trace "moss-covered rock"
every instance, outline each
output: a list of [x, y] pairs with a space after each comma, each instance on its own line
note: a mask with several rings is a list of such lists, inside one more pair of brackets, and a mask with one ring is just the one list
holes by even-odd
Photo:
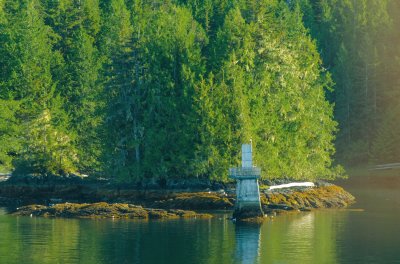
[[315, 208], [343, 208], [355, 202], [355, 198], [341, 187], [334, 185], [326, 186], [304, 189], [305, 190], [291, 189], [281, 189], [270, 191], [266, 191], [262, 194], [261, 201], [264, 207], [272, 209], [278, 206], [288, 207], [291, 211], [292, 209]]
[[[193, 211], [178, 211], [182, 210], [233, 210], [235, 202], [235, 190], [192, 192], [183, 192], [168, 190], [147, 190], [106, 188], [106, 186], [91, 185], [73, 186], [47, 186], [39, 185], [35, 186], [15, 185], [0, 186], [0, 196], [4, 196], [0, 201], [4, 200], [9, 204], [13, 204], [9, 200], [15, 199], [18, 204], [44, 204], [68, 201], [72, 203], [65, 203], [43, 208], [37, 208], [36, 212], [30, 208], [25, 208], [28, 212], [36, 214], [43, 211], [42, 215], [61, 217], [97, 217], [132, 218], [173, 218], [177, 215], [182, 218], [195, 217], [190, 213], [181, 213]], [[300, 210], [302, 211], [317, 208], [342, 208], [354, 203], [354, 197], [340, 187], [330, 184], [319, 184], [315, 188], [293, 188], [269, 190], [261, 187], [261, 202], [263, 211], [269, 215], [273, 210], [294, 211]], [[164, 209], [164, 211], [150, 211], [144, 208], [157, 208]], [[273, 208], [282, 204], [288, 208]], [[98, 201], [106, 201], [109, 203], [92, 203]], [[144, 207], [132, 205], [137, 204]]]
[[75, 218], [121, 218], [132, 219], [136, 218], [147, 219], [163, 219], [186, 218], [209, 218], [212, 216], [208, 214], [199, 214], [193, 211], [173, 210], [151, 209], [129, 204], [119, 204], [121, 203], [111, 204], [103, 202], [98, 202], [100, 203], [86, 204], [67, 203], [52, 205], [54, 206], [32, 205], [24, 206], [16, 209], [18, 210], [13, 215], [30, 216], [60, 217]]
[[230, 199], [214, 192], [196, 192], [192, 193], [176, 193], [171, 195], [165, 199], [157, 201], [151, 204], [151, 207], [171, 209], [181, 209], [202, 210], [225, 209], [232, 209], [233, 205], [232, 199]]
[[248, 217], [236, 219], [236, 220], [238, 223], [253, 224], [261, 224], [265, 221], [269, 219], [267, 216], [258, 216], [254, 217]]

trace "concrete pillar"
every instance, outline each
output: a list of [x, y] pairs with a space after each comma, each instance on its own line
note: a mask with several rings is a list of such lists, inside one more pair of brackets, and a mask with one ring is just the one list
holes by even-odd
[[251, 144], [242, 144], [242, 168], [252, 168], [252, 148]]
[[242, 168], [230, 168], [230, 177], [236, 179], [237, 183], [236, 190], [236, 197], [235, 210], [233, 216], [235, 218], [242, 218], [257, 217], [265, 215], [264, 214], [261, 207], [260, 198], [258, 179], [260, 176], [260, 169], [252, 166], [252, 148], [251, 144], [242, 144]]

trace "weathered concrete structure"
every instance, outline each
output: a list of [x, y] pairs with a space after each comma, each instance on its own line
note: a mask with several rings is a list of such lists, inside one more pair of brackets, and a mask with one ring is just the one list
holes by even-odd
[[237, 180], [236, 193], [236, 200], [235, 209], [233, 217], [238, 219], [243, 218], [255, 217], [264, 216], [261, 206], [258, 179], [260, 178], [261, 168], [253, 167], [252, 160], [252, 148], [251, 144], [242, 144], [242, 168], [229, 168], [229, 177]]

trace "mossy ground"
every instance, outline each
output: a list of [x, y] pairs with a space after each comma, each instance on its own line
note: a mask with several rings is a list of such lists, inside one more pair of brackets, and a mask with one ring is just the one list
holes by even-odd
[[[341, 187], [334, 185], [328, 185], [330, 186], [325, 186], [309, 188], [295, 189], [297, 188], [281, 189], [271, 191], [267, 189], [262, 189], [260, 195], [263, 212], [268, 216], [273, 216], [290, 213], [297, 213], [301, 211], [310, 211], [314, 209], [331, 208], [343, 208], [355, 202], [355, 198]], [[235, 220], [243, 222], [254, 222], [256, 223], [264, 221], [269, 218], [257, 217], [248, 217], [244, 216]]]
[[119, 204], [121, 203], [112, 204], [101, 202], [100, 203], [86, 204], [69, 203], [57, 204], [52, 206], [34, 205], [30, 205], [17, 208], [17, 211], [13, 213], [14, 215], [29, 216], [59, 217], [76, 218], [105, 218], [144, 219], [164, 219], [187, 218], [209, 218], [213, 216], [206, 214], [200, 214], [193, 211], [177, 210], [167, 210], [143, 208], [143, 207], [130, 204]]
[[265, 191], [261, 196], [261, 201], [263, 206], [278, 205], [285, 205], [289, 207], [294, 209], [313, 208], [342, 208], [354, 203], [355, 199], [351, 194], [347, 192], [342, 188], [335, 185], [331, 185], [327, 186], [312, 188], [308, 188], [304, 190], [289, 190]]
[[211, 210], [230, 209], [234, 206], [234, 201], [232, 197], [230, 198], [218, 194], [214, 192], [198, 192], [194, 193], [176, 193], [170, 196], [166, 199], [155, 201], [151, 204], [151, 207], [164, 208], [172, 209], [173, 208], [185, 209], [202, 210]]

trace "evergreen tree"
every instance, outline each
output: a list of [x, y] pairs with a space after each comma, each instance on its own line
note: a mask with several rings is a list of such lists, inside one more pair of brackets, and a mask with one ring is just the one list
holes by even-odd
[[110, 174], [119, 179], [129, 179], [132, 172], [138, 173], [137, 166], [140, 159], [139, 138], [140, 127], [138, 113], [140, 100], [138, 92], [141, 80], [139, 78], [139, 59], [134, 55], [137, 55], [137, 47], [132, 43], [133, 39], [133, 29], [130, 22], [130, 14], [124, 2], [119, 0], [113, 0], [105, 3], [102, 8], [103, 15], [106, 19], [101, 32], [101, 50], [106, 60], [104, 71], [106, 85], [105, 86], [105, 100], [106, 104], [105, 115], [104, 130], [106, 138], [106, 150], [104, 153], [105, 168]]
[[11, 33], [4, 9], [4, 2], [0, 2], [0, 103], [1, 107], [0, 116], [0, 171], [9, 171], [12, 167], [11, 163], [13, 156], [15, 156], [20, 146], [20, 143], [16, 134], [18, 131], [18, 124], [16, 118], [15, 113], [19, 106], [18, 102], [14, 101], [8, 83], [11, 72], [11, 67], [14, 62], [10, 50], [11, 37], [10, 33]]
[[[332, 106], [325, 101], [325, 90], [331, 87], [330, 76], [323, 72], [317, 50], [301, 22], [302, 16], [299, 8], [291, 12], [286, 5], [278, 1], [266, 1], [262, 3], [242, 3], [228, 13], [224, 25], [218, 33], [216, 57], [218, 57], [219, 70], [209, 84], [203, 83], [203, 89], [212, 89], [212, 98], [202, 99], [210, 102], [214, 120], [203, 126], [210, 127], [207, 133], [220, 128], [214, 135], [215, 139], [208, 136], [208, 140], [200, 145], [207, 150], [212, 150], [214, 145], [219, 151], [210, 151], [214, 156], [209, 156], [211, 161], [218, 160], [220, 176], [228, 166], [238, 160], [240, 144], [253, 139], [256, 155], [255, 160], [263, 169], [264, 173], [263, 177], [273, 178], [282, 177], [309, 179], [320, 177], [331, 178], [341, 174], [341, 169], [332, 167], [331, 157], [334, 152], [333, 135], [336, 126], [332, 119]], [[213, 145], [206, 147], [207, 143]]]
[[46, 2], [46, 9], [47, 13], [46, 22], [54, 30], [55, 36], [54, 48], [58, 57], [52, 68], [53, 77], [57, 80], [57, 90], [64, 101], [64, 108], [70, 118], [69, 129], [74, 135], [73, 140], [71, 143], [78, 151], [79, 155], [79, 170], [86, 172], [94, 172], [99, 165], [99, 158], [101, 153], [100, 140], [98, 136], [98, 129], [101, 122], [101, 117], [99, 113], [99, 108], [101, 105], [100, 94], [103, 88], [99, 82], [99, 72], [101, 65], [101, 59], [95, 41], [98, 35], [100, 28], [100, 12], [98, 0], [90, 0], [82, 1], [68, 0], [54, 1], [50, 0]]
[[[194, 89], [203, 70], [201, 51], [202, 46], [206, 43], [206, 37], [202, 28], [193, 18], [187, 9], [173, 6], [165, 6], [158, 14], [154, 12], [154, 17], [150, 17], [154, 24], [145, 35], [146, 39], [143, 47], [147, 47], [144, 53], [146, 64], [145, 66], [148, 70], [144, 80], [145, 90], [145, 106], [146, 111], [144, 117], [144, 163], [147, 168], [146, 174], [161, 177], [173, 176], [181, 174], [185, 176], [192, 176], [196, 174], [193, 168], [194, 153], [193, 152], [197, 127], [193, 106]], [[155, 168], [154, 164], [159, 164]]]
[[390, 67], [388, 63], [393, 60], [393, 52], [390, 58], [385, 56], [391, 44], [385, 37], [392, 35], [391, 31], [388, 5], [395, 1], [387, 0], [382, 1], [370, 0], [345, 1], [331, 0], [298, 0], [292, 2], [298, 5], [303, 9], [305, 14], [304, 19], [305, 23], [310, 29], [311, 34], [317, 39], [318, 47], [321, 53], [325, 67], [333, 73], [333, 79], [336, 84], [335, 92], [329, 96], [331, 101], [335, 101], [335, 117], [340, 126], [337, 142], [338, 156], [342, 162], [349, 164], [366, 163], [373, 154], [370, 149], [376, 137], [376, 132], [384, 115], [386, 105], [385, 90], [392, 90], [393, 84], [386, 83], [397, 78], [388, 77], [386, 69]]
[[167, 3], [155, 10], [152, 5], [143, 4], [135, 2], [131, 19], [134, 25], [131, 38], [120, 42], [120, 47], [112, 58], [113, 76], [110, 77], [109, 96], [108, 133], [111, 137], [109, 142], [110, 154], [114, 156], [111, 166], [118, 175], [126, 179], [137, 179], [144, 176], [150, 176], [162, 178], [180, 173], [184, 175], [192, 175], [191, 162], [193, 158], [191, 145], [193, 141], [192, 108], [193, 85], [201, 68], [200, 46], [205, 37], [200, 28], [186, 9], [177, 7]]
[[19, 105], [17, 101], [12, 100], [8, 100], [0, 99], [0, 104], [2, 108], [0, 112], [0, 172], [9, 171], [12, 169], [12, 161], [19, 151], [21, 143], [17, 136], [19, 128], [17, 118], [16, 120], [15, 113], [17, 110]]
[[[14, 115], [11, 119], [16, 125], [11, 127], [8, 133], [15, 133], [22, 148], [16, 153], [11, 152], [15, 157], [13, 161], [17, 173], [65, 173], [75, 170], [72, 164], [73, 150], [69, 149], [63, 153], [58, 151], [60, 141], [65, 141], [68, 135], [63, 136], [58, 142], [51, 139], [53, 137], [57, 138], [63, 131], [64, 120], [58, 119], [63, 115], [57, 108], [54, 86], [50, 69], [53, 56], [52, 55], [51, 29], [45, 25], [41, 15], [42, 7], [39, 1], [6, 1], [4, 7], [8, 24], [6, 33], [7, 40], [2, 50], [4, 62], [8, 69], [2, 77], [2, 97], [12, 105], [13, 101], [18, 102], [19, 108], [12, 110]], [[35, 137], [34, 127], [41, 127], [43, 119], [47, 123]], [[57, 162], [57, 166], [47, 166], [62, 159], [66, 162]], [[14, 126], [18, 127], [18, 131], [13, 131]], [[4, 111], [5, 116], [11, 116]], [[43, 140], [37, 140], [39, 136]]]
[[[376, 127], [384, 110], [381, 102], [392, 89], [379, 93], [376, 88], [381, 77], [391, 75], [386, 71], [378, 72], [382, 54], [389, 56], [377, 37], [386, 14], [383, 7], [373, 16], [369, 9], [378, 8], [376, 0], [363, 0], [359, 2], [328, 0], [306, 0], [290, 1], [274, 0], [252, 1], [236, 0], [178, 1], [100, 0], [6, 0], [0, 2], [0, 102], [3, 107], [0, 113], [0, 169], [16, 169], [15, 173], [65, 174], [74, 172], [99, 173], [120, 181], [139, 181], [145, 178], [153, 178], [162, 182], [168, 178], [201, 177], [218, 180], [227, 180], [227, 167], [239, 164], [241, 144], [252, 139], [256, 154], [255, 161], [263, 170], [263, 178], [290, 177], [300, 179], [333, 178], [342, 172], [332, 164], [336, 123], [332, 119], [332, 106], [325, 98], [335, 99], [337, 119], [341, 122], [340, 146], [345, 138], [354, 143], [354, 138], [374, 142], [375, 133], [362, 132], [363, 122], [376, 122]], [[325, 67], [333, 73], [338, 89], [333, 93], [330, 74], [322, 66], [318, 48], [322, 53]], [[369, 143], [367, 150], [376, 149], [377, 143]], [[309, 32], [318, 40], [312, 41]], [[360, 38], [362, 46], [355, 45]]]

